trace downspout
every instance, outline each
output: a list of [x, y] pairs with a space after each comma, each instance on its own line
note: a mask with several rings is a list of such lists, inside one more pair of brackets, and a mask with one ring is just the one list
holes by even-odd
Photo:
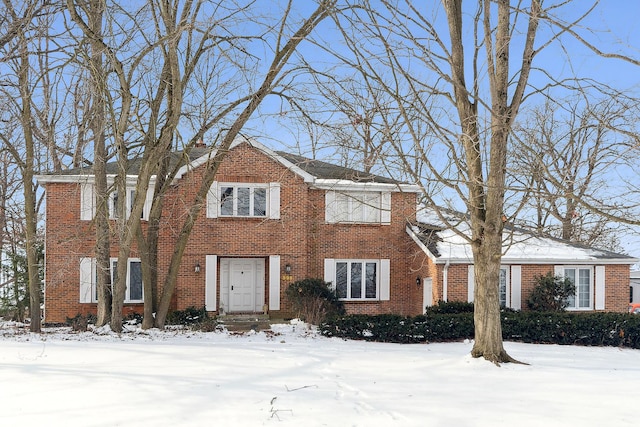
[[446, 302], [448, 301], [448, 271], [450, 263], [450, 262], [451, 261], [447, 260], [444, 266], [443, 271], [443, 301]]

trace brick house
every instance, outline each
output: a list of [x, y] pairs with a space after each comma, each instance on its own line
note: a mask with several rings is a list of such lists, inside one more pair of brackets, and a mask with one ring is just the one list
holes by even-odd
[[[446, 252], [447, 231], [427, 228], [428, 219], [417, 216], [417, 186], [270, 149], [253, 140], [238, 140], [232, 147], [219, 169], [208, 196], [206, 207], [197, 219], [182, 260], [171, 308], [204, 307], [216, 315], [267, 312], [274, 317], [291, 315], [291, 307], [285, 297], [285, 289], [294, 281], [306, 278], [321, 278], [333, 284], [349, 313], [393, 313], [411, 315], [422, 313], [425, 306], [439, 300], [471, 300], [473, 293], [473, 268], [468, 253], [461, 257], [457, 251]], [[37, 177], [46, 188], [45, 323], [58, 323], [76, 315], [96, 312], [93, 211], [93, 177], [89, 168], [71, 170]], [[565, 256], [530, 258], [530, 252], [512, 256], [507, 252], [504, 277], [501, 281], [505, 304], [519, 309], [532, 287], [533, 276], [551, 270], [574, 276], [581, 282], [578, 309], [624, 311], [627, 307], [629, 266], [637, 261], [629, 257], [601, 252], [593, 256], [579, 259]], [[206, 148], [195, 148], [184, 163], [165, 197], [159, 242], [158, 283], [163, 281], [185, 212], [200, 181], [202, 166], [210, 154]], [[125, 312], [142, 311], [141, 263], [134, 246], [129, 260]], [[130, 168], [130, 186], [135, 187], [136, 162]], [[149, 196], [142, 218], [143, 227], [152, 201]], [[115, 261], [118, 249], [115, 241], [110, 247]], [[567, 243], [556, 242], [552, 247], [571, 248]], [[127, 191], [128, 203], [133, 191]]]
[[[535, 236], [525, 230], [507, 225], [504, 232], [505, 250], [501, 259], [500, 286], [500, 304], [517, 310], [526, 309], [526, 303], [535, 285], [535, 278], [548, 273], [571, 278], [576, 286], [576, 295], [569, 300], [568, 311], [610, 311], [627, 312], [629, 297], [629, 281], [630, 267], [639, 260], [629, 256], [546, 237]], [[427, 208], [417, 213], [417, 225], [408, 225], [407, 231], [428, 257], [430, 271], [424, 279], [425, 306], [430, 303], [429, 296], [433, 296], [434, 300], [465, 301], [472, 302], [474, 297], [474, 270], [471, 246], [465, 239], [451, 229], [446, 229], [438, 216]], [[454, 215], [448, 221], [458, 223], [457, 230], [466, 233], [466, 225], [460, 222], [460, 216]]]

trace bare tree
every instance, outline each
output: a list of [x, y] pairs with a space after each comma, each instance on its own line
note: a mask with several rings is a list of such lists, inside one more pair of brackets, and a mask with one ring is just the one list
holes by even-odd
[[[532, 209], [534, 213], [534, 227], [537, 232], [575, 242], [612, 249], [617, 239], [610, 218], [589, 211], [580, 203], [591, 195], [615, 193], [615, 182], [609, 173], [626, 160], [627, 144], [627, 133], [634, 132], [636, 112], [632, 101], [621, 94], [603, 99], [585, 100], [585, 93], [581, 96], [571, 99], [549, 100], [543, 105], [530, 111], [523, 122], [516, 127], [509, 169], [514, 178], [523, 187], [531, 190], [524, 217], [529, 217], [526, 211]], [[529, 225], [526, 219], [522, 225]]]
[[[355, 70], [371, 95], [383, 91], [393, 98], [393, 104], [385, 107], [390, 114], [385, 115], [389, 129], [393, 129], [395, 117], [401, 117], [402, 122], [388, 142], [394, 154], [386, 157], [386, 164], [391, 158], [423, 187], [423, 201], [440, 215], [440, 219], [467, 239], [472, 247], [475, 279], [475, 341], [471, 354], [497, 363], [514, 361], [503, 348], [498, 293], [500, 261], [504, 246], [504, 220], [510, 220], [506, 207], [517, 213], [523, 209], [526, 187], [507, 175], [507, 161], [510, 151], [510, 143], [522, 105], [550, 95], [553, 90], [564, 91], [581, 90], [579, 76], [555, 76], [535, 66], [535, 60], [542, 51], [560, 44], [566, 38], [587, 43], [579, 34], [580, 25], [593, 9], [593, 4], [581, 4], [580, 12], [575, 10], [576, 2], [550, 2], [534, 0], [526, 4], [504, 0], [487, 0], [463, 5], [462, 0], [444, 0], [423, 6], [407, 0], [362, 2], [338, 16], [336, 23], [343, 36], [344, 45], [330, 50], [322, 40], [315, 44], [337, 58], [351, 70]], [[451, 223], [442, 207], [465, 211], [461, 222]], [[574, 16], [568, 22], [561, 16]], [[506, 196], [517, 196], [507, 203]]]

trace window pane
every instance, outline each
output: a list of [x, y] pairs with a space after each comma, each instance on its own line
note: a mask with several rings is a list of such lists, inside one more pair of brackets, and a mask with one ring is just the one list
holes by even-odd
[[[564, 277], [570, 279], [573, 284], [576, 285], [575, 269], [564, 269]], [[575, 295], [571, 295], [567, 300], [568, 302], [568, 307], [575, 308], [576, 304]]]
[[112, 198], [112, 204], [113, 202], [112, 211], [112, 216], [113, 218], [117, 218], [119, 217], [118, 212], [118, 198], [119, 200], [118, 193], [116, 192], [114, 192]]
[[351, 263], [351, 284], [350, 289], [351, 293], [350, 298], [354, 298], [357, 299], [362, 298], [362, 263]]
[[590, 269], [579, 269], [579, 277], [577, 289], [578, 295], [579, 307], [583, 308], [590, 306]]
[[221, 187], [220, 208], [220, 215], [233, 215], [233, 187]]
[[336, 214], [336, 221], [341, 222], [345, 222], [349, 220], [349, 216], [348, 212], [349, 208], [349, 202], [348, 198], [345, 194], [337, 193], [336, 194], [335, 204], [336, 208], [335, 212]]
[[350, 221], [355, 222], [364, 222], [364, 210], [363, 195], [358, 194], [353, 196], [351, 200], [352, 209], [350, 213]]
[[376, 292], [377, 286], [376, 287], [377, 281], [377, 273], [376, 275], [377, 267], [377, 263], [366, 263], [366, 273], [365, 294], [365, 298], [377, 298]]
[[499, 286], [499, 296], [500, 306], [505, 307], [506, 305], [506, 269], [500, 269]]
[[266, 188], [254, 188], [254, 199], [253, 216], [262, 216], [260, 217], [266, 216]]
[[142, 300], [142, 281], [141, 262], [130, 262], [130, 271], [129, 292], [130, 300]]
[[337, 262], [336, 265], [336, 292], [338, 298], [347, 298], [347, 263], [343, 262]]
[[366, 196], [365, 210], [365, 214], [364, 221], [370, 223], [376, 223], [380, 222], [380, 208], [381, 204], [380, 197], [381, 199], [380, 193], [375, 193]]
[[238, 187], [237, 190], [237, 216], [250, 216], [250, 189], [245, 187]]

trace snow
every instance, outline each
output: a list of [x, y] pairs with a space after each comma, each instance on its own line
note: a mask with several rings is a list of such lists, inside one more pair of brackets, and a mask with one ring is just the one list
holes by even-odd
[[[580, 246], [556, 239], [535, 236], [522, 230], [516, 229], [505, 231], [503, 240], [505, 249], [502, 257], [503, 263], [515, 263], [524, 261], [528, 263], [561, 263], [608, 262], [635, 264], [639, 259], [594, 248]], [[462, 262], [472, 262], [473, 256], [471, 247], [467, 239], [459, 234], [471, 235], [469, 225], [452, 215], [448, 215], [445, 219], [455, 226], [458, 232], [449, 228], [438, 232], [438, 236], [441, 240], [437, 244], [437, 249], [441, 260], [446, 260]], [[444, 223], [431, 208], [422, 207], [417, 211], [417, 221], [438, 227], [444, 227]]]
[[273, 325], [271, 331], [239, 334], [224, 331], [204, 333], [181, 330], [143, 331], [131, 326], [120, 336], [109, 331], [74, 333], [65, 328], [48, 329], [42, 334], [30, 334], [22, 326], [0, 322], [0, 426], [119, 426], [142, 425], [167, 426], [452, 426], [620, 426], [636, 424], [637, 389], [640, 381], [640, 351], [630, 349], [540, 345], [506, 342], [505, 347], [512, 356], [530, 365], [506, 364], [499, 367], [470, 356], [471, 342], [403, 345], [324, 338], [303, 322]]

